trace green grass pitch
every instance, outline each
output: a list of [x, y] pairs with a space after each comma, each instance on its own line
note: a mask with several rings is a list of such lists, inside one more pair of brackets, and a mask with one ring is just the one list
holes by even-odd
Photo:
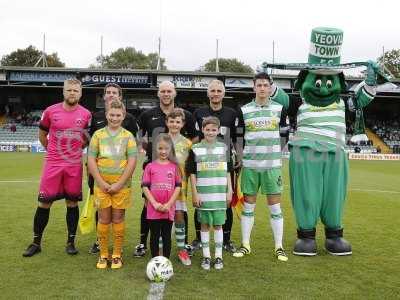
[[[296, 228], [289, 195], [287, 160], [284, 164], [284, 177], [285, 189], [282, 203], [285, 218], [284, 244], [289, 254], [288, 263], [278, 262], [273, 256], [273, 243], [265, 199], [258, 198], [255, 224], [252, 236], [252, 255], [239, 259], [224, 253], [225, 268], [220, 271], [212, 270], [207, 272], [199, 268], [201, 253], [196, 253], [191, 267], [184, 267], [178, 263], [174, 244], [171, 259], [174, 266], [175, 276], [166, 284], [165, 299], [187, 298], [192, 299], [233, 299], [252, 298], [267, 299], [400, 299], [400, 162], [376, 161], [350, 161], [351, 177], [344, 221], [345, 237], [352, 243], [353, 255], [348, 257], [334, 257], [326, 253], [323, 247], [324, 239], [323, 228], [319, 224], [317, 234], [318, 256], [310, 258], [297, 257], [290, 254], [296, 239]], [[134, 178], [134, 203], [127, 213], [127, 230], [124, 248], [124, 267], [120, 270], [97, 270], [95, 266], [97, 257], [87, 253], [95, 238], [95, 234], [78, 235], [76, 244], [81, 253], [74, 257], [69, 257], [64, 251], [66, 235], [65, 206], [61, 200], [51, 208], [50, 219], [43, 238], [42, 253], [32, 258], [23, 258], [21, 254], [32, 239], [32, 224], [43, 157], [39, 154], [19, 153], [0, 153], [0, 165], [1, 251], [1, 299], [53, 299], [57, 298], [114, 299], [146, 299], [150, 284], [145, 275], [145, 267], [150, 255], [143, 258], [133, 258], [132, 253], [139, 236], [139, 219], [142, 206], [139, 187], [140, 171], [138, 166]], [[236, 243], [240, 244], [240, 222], [235, 216], [232, 238]], [[193, 237], [193, 213], [190, 207], [190, 241]]]

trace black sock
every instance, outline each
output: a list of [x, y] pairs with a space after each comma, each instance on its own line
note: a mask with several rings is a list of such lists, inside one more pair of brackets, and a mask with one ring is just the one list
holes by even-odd
[[230, 241], [230, 238], [233, 221], [233, 216], [232, 209], [227, 207], [226, 214], [227, 217], [225, 223], [223, 226], [223, 240], [224, 244], [225, 244]]
[[195, 209], [194, 214], [194, 221], [196, 233], [196, 239], [199, 241], [201, 241], [201, 233], [200, 235], [201, 229], [201, 225], [199, 221], [198, 220], [198, 211], [199, 210]]
[[34, 221], [33, 228], [34, 234], [33, 243], [40, 245], [41, 243], [42, 235], [44, 230], [47, 225], [49, 218], [50, 208], [45, 208], [37, 207], [37, 209], [34, 217]]
[[143, 244], [146, 248], [148, 233], [149, 235], [149, 223], [147, 219], [147, 207], [145, 206], [144, 205], [142, 211], [141, 215], [140, 232], [140, 243]]
[[188, 244], [188, 215], [186, 211], [183, 212], [184, 216], [185, 230], [185, 245]]
[[75, 238], [79, 219], [79, 207], [77, 206], [75, 207], [67, 207], [66, 219], [68, 231], [68, 238], [67, 243], [74, 243]]

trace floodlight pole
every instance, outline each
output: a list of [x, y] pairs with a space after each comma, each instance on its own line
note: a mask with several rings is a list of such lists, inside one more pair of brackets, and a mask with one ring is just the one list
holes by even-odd
[[[272, 44], [272, 64], [276, 63], [275, 62], [275, 43], [273, 39]], [[272, 75], [274, 70], [272, 67], [271, 69], [271, 73]]]
[[105, 67], [104, 66], [103, 50], [103, 36], [101, 36], [101, 51], [100, 58], [101, 68]]
[[216, 67], [215, 71], [218, 72], [219, 72], [219, 54], [218, 56], [219, 52], [218, 54], [219, 50], [219, 41], [220, 40], [216, 39]]
[[159, 25], [159, 31], [158, 48], [158, 52], [157, 65], [156, 70], [160, 70], [161, 68], [161, 44], [162, 26], [162, 0], [160, 0], [160, 4], [159, 2], [160, 8]]
[[38, 60], [34, 66], [35, 67], [37, 67], [42, 60], [42, 67], [45, 68], [43, 67], [48, 67], [47, 61], [46, 59], [45, 42], [45, 34], [43, 34], [43, 48], [42, 53]]

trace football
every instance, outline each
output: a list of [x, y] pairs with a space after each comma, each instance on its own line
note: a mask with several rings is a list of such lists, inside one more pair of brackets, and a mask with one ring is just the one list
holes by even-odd
[[146, 270], [146, 274], [150, 281], [158, 282], [162, 282], [167, 281], [173, 276], [173, 267], [171, 261], [167, 258], [163, 256], [157, 256], [153, 258], [148, 262]]

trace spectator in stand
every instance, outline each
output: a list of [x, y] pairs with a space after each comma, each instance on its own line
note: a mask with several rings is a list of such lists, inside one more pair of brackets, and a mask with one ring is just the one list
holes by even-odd
[[10, 126], [10, 131], [14, 133], [17, 131], [16, 125], [13, 121]]

